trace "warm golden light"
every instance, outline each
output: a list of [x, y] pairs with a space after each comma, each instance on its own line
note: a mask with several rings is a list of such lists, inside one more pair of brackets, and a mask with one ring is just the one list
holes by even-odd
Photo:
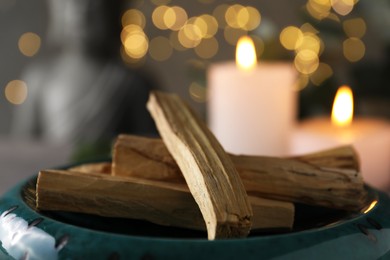
[[256, 52], [253, 41], [250, 37], [246, 36], [242, 36], [239, 40], [237, 44], [236, 51], [236, 63], [238, 67], [239, 68], [243, 70], [251, 70], [255, 67], [257, 63], [257, 59]]
[[293, 87], [295, 91], [300, 91], [304, 89], [308, 86], [309, 80], [309, 76], [304, 74], [299, 74], [297, 79]]
[[194, 48], [199, 45], [202, 39], [202, 33], [199, 27], [195, 25], [190, 23], [186, 23], [179, 31], [178, 35], [178, 39], [181, 45], [187, 48]]
[[261, 22], [261, 15], [259, 11], [256, 8], [249, 6], [245, 8], [249, 15], [249, 18], [247, 22], [245, 23], [243, 28], [249, 31], [256, 29], [260, 24]]
[[129, 9], [125, 11], [121, 19], [122, 27], [132, 24], [136, 25], [142, 28], [144, 28], [146, 23], [146, 20], [144, 14], [140, 11], [136, 9]]
[[331, 4], [334, 11], [339, 14], [344, 16], [350, 13], [353, 9], [355, 2], [355, 0], [331, 0]]
[[200, 17], [193, 17], [188, 20], [188, 24], [193, 24], [199, 31], [199, 38], [204, 38], [207, 34], [208, 29], [208, 25], [206, 21], [202, 18]]
[[259, 26], [261, 20], [261, 16], [259, 12], [256, 8], [249, 6], [245, 7], [241, 5], [237, 4], [235, 4], [230, 6], [226, 9], [225, 16], [225, 20], [228, 25], [233, 28], [238, 29], [247, 30], [245, 31], [253, 30]]
[[164, 30], [168, 29], [168, 27], [166, 24], [166, 20], [169, 19], [165, 17], [166, 12], [171, 9], [170, 8], [170, 7], [163, 5], [162, 5], [155, 8], [152, 14], [152, 21], [155, 26], [159, 29]]
[[168, 10], [171, 10], [168, 12], [165, 15], [164, 19], [166, 18], [167, 14], [170, 15], [168, 14], [172, 12], [175, 14], [173, 15], [171, 14], [172, 17], [171, 20], [174, 16], [173, 22], [172, 22], [168, 25], [169, 29], [177, 31], [187, 22], [188, 18], [187, 12], [181, 7], [177, 6], [174, 6]]
[[321, 20], [329, 16], [331, 7], [331, 3], [330, 0], [309, 0], [306, 5], [306, 9], [311, 16], [316, 19]]
[[294, 26], [289, 26], [285, 28], [284, 28], [280, 34], [280, 41], [284, 48], [288, 49], [289, 50], [294, 50], [302, 43], [303, 35], [302, 31], [298, 28]]
[[41, 40], [40, 36], [36, 34], [31, 32], [27, 32], [27, 33], [22, 34], [20, 38], [19, 37], [18, 45], [20, 52], [24, 55], [30, 57], [34, 56], [39, 50], [41, 45]]
[[343, 86], [338, 89], [338, 90], [336, 94], [335, 99], [333, 104], [331, 120], [332, 120], [332, 124], [340, 127], [344, 127], [349, 125], [352, 123], [353, 115], [353, 97], [352, 90], [347, 86]]
[[343, 22], [343, 28], [347, 36], [352, 37], [361, 38], [365, 35], [366, 31], [366, 25], [365, 21], [361, 18], [352, 18], [354, 19], [350, 19]]
[[305, 23], [300, 26], [300, 29], [302, 32], [303, 33], [318, 34], [319, 32], [312, 24], [308, 23]]
[[356, 62], [360, 60], [364, 57], [365, 53], [365, 44], [360, 39], [353, 37], [351, 37], [343, 42], [343, 53], [346, 59], [351, 62]]
[[142, 28], [136, 25], [131, 24], [123, 28], [121, 34], [121, 38], [122, 44], [126, 53], [130, 58], [135, 59], [141, 59], [147, 53], [149, 45], [148, 39]]
[[298, 52], [304, 50], [309, 50], [317, 54], [318, 55], [322, 49], [321, 46], [321, 42], [320, 38], [316, 35], [311, 33], [305, 33], [301, 39], [300, 44], [296, 46], [296, 51]]
[[372, 201], [372, 202], [367, 209], [364, 210], [364, 214], [368, 213], [370, 211], [377, 205], [378, 201], [376, 200]]
[[201, 29], [204, 27], [204, 32], [202, 32], [203, 36], [203, 38], [211, 38], [217, 33], [218, 29], [218, 23], [216, 19], [212, 16], [207, 14], [203, 14], [195, 19], [194, 23]]
[[169, 28], [171, 28], [176, 22], [176, 14], [175, 10], [171, 7], [170, 7], [164, 12], [163, 19], [164, 27]]
[[238, 4], [234, 4], [234, 5], [229, 6], [227, 10], [226, 9], [225, 18], [226, 22], [230, 27], [238, 29], [238, 28], [242, 28], [241, 24], [245, 23], [249, 18], [247, 17], [249, 16], [248, 13], [242, 13], [239, 18], [239, 15], [240, 11], [244, 8], [243, 6]]
[[319, 59], [318, 54], [311, 50], [305, 49], [306, 50], [302, 50], [297, 53], [294, 60], [294, 64], [296, 68], [300, 73], [308, 75], [309, 74], [314, 73], [317, 69], [319, 65]]
[[12, 80], [6, 85], [5, 90], [5, 96], [8, 101], [9, 102], [15, 105], [19, 105], [23, 103], [26, 100], [28, 91], [27, 86], [25, 82], [20, 80]]

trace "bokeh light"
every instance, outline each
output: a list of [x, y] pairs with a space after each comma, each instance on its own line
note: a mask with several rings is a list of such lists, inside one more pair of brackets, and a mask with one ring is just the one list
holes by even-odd
[[300, 91], [307, 87], [309, 83], [309, 75], [301, 74], [301, 72], [298, 76], [296, 81], [294, 85], [294, 90], [296, 91]]
[[213, 11], [212, 15], [217, 21], [220, 28], [224, 29], [227, 25], [225, 17], [225, 14], [230, 5], [227, 4], [220, 4], [222, 5], [218, 5]]
[[[241, 9], [244, 8], [243, 6], [238, 4], [235, 4], [228, 7], [225, 13], [225, 20], [226, 22], [230, 27], [238, 29], [238, 28], [242, 28], [239, 24], [240, 21], [239, 20], [238, 15]], [[243, 17], [240, 18], [243, 19]]]
[[331, 4], [330, 0], [309, 0], [306, 4], [306, 9], [311, 16], [316, 19], [321, 20], [328, 17], [330, 13], [331, 9]]
[[26, 56], [31, 57], [35, 55], [39, 50], [41, 45], [41, 40], [40, 36], [35, 33], [31, 32], [26, 32], [20, 36], [18, 43], [18, 46], [21, 53]]
[[154, 60], [159, 61], [164, 61], [170, 58], [173, 52], [173, 49], [168, 38], [160, 36], [157, 36], [150, 41], [149, 48], [149, 54]]
[[203, 39], [199, 45], [195, 47], [195, 52], [200, 58], [207, 59], [214, 57], [217, 53], [219, 48], [219, 46], [218, 42], [214, 37], [212, 38]]
[[198, 26], [195, 25], [191, 23], [187, 23], [179, 30], [178, 37], [179, 41], [184, 47], [189, 48], [193, 48], [197, 46], [201, 42], [202, 38], [202, 33]]
[[205, 25], [205, 29], [203, 33], [203, 38], [210, 38], [214, 36], [217, 32], [218, 30], [218, 23], [216, 19], [212, 16], [207, 14], [204, 14], [196, 18], [195, 23], [196, 24], [199, 26], [203, 24]]
[[310, 74], [314, 72], [318, 68], [319, 64], [319, 60], [318, 56], [314, 51], [310, 50], [300, 50], [296, 55], [294, 60], [294, 64], [296, 68], [300, 73], [305, 74]]
[[311, 33], [305, 33], [302, 38], [302, 39], [296, 48], [297, 53], [298, 52], [302, 50], [308, 50], [312, 51], [318, 55], [319, 55], [322, 49], [321, 46], [322, 46], [320, 38], [316, 35]]
[[289, 26], [285, 28], [284, 28], [280, 34], [280, 36], [279, 38], [281, 43], [283, 47], [289, 50], [294, 50], [302, 43], [303, 35], [302, 31], [298, 28], [294, 26]]
[[317, 86], [320, 86], [322, 83], [333, 75], [333, 71], [330, 65], [321, 62], [318, 67], [316, 71], [310, 75], [310, 79], [313, 84]]
[[204, 38], [207, 34], [208, 28], [208, 26], [205, 20], [200, 17], [192, 17], [186, 22], [189, 24], [191, 24], [195, 26], [199, 32], [199, 36], [200, 38]]
[[343, 24], [343, 28], [347, 36], [350, 37], [362, 38], [365, 35], [366, 31], [366, 25], [365, 21], [361, 18], [352, 18], [354, 19], [349, 19], [344, 21]]
[[355, 4], [355, 0], [329, 0], [331, 1], [331, 5], [334, 11], [339, 14], [344, 16], [348, 14], [352, 11]]
[[140, 11], [136, 9], [130, 9], [126, 11], [125, 11], [121, 18], [122, 26], [122, 27], [126, 27], [128, 25], [133, 24], [145, 29], [146, 21], [144, 14]]
[[28, 92], [27, 86], [25, 82], [21, 80], [12, 80], [6, 85], [5, 90], [5, 96], [8, 102], [9, 102], [15, 105], [19, 105], [23, 103], [26, 100]]
[[136, 25], [131, 24], [124, 27], [121, 33], [121, 38], [122, 44], [127, 55], [131, 58], [136, 59], [140, 59], [144, 57], [148, 50], [149, 44], [148, 39], [142, 28]]
[[365, 45], [360, 39], [351, 37], [353, 38], [349, 38], [343, 42], [343, 53], [346, 59], [351, 62], [356, 62], [360, 60], [364, 57], [365, 53]]
[[175, 50], [179, 51], [183, 51], [187, 50], [187, 48], [183, 46], [180, 42], [178, 38], [178, 32], [176, 31], [172, 31], [169, 36], [169, 39], [170, 43]]
[[237, 42], [242, 36], [247, 35], [247, 31], [241, 29], [237, 29], [229, 27], [226, 27], [224, 30], [224, 37], [227, 43], [228, 43], [231, 45], [236, 46]]
[[260, 24], [261, 22], [261, 15], [259, 11], [256, 8], [249, 6], [245, 8], [246, 12], [248, 12], [249, 18], [247, 22], [245, 23], [243, 28], [249, 31], [256, 29]]
[[255, 8], [250, 6], [246, 7], [243, 6], [238, 4], [235, 4], [228, 7], [225, 13], [225, 20], [227, 24], [231, 27], [236, 29], [249, 30], [253, 30], [259, 26], [261, 18], [259, 11]]
[[173, 6], [172, 8], [168, 9], [169, 10], [166, 12], [164, 17], [164, 21], [166, 21], [166, 24], [169, 29], [177, 31], [187, 22], [188, 16], [186, 11], [181, 7], [177, 6]]
[[165, 16], [166, 12], [171, 8], [165, 5], [160, 5], [162, 6], [157, 6], [154, 10], [152, 14], [152, 21], [155, 26], [159, 29], [164, 30], [168, 29], [168, 26], [166, 25]]
[[305, 33], [318, 34], [319, 32], [312, 24], [308, 23], [305, 23], [300, 26], [300, 30], [305, 34]]

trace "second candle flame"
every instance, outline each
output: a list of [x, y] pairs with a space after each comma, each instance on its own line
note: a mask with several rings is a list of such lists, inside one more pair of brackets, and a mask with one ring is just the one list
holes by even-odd
[[242, 36], [239, 40], [237, 44], [236, 51], [236, 63], [238, 68], [245, 71], [250, 71], [250, 70], [254, 69], [257, 63], [257, 58], [255, 48], [253, 41], [250, 37], [246, 36]]
[[332, 114], [331, 120], [332, 118], [332, 123], [337, 126], [343, 127], [348, 126], [352, 123], [353, 115], [353, 97], [352, 90], [347, 86], [343, 86], [338, 89], [333, 105]]

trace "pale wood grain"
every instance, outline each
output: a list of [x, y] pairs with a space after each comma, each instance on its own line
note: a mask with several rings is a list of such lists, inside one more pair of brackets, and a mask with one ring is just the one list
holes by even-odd
[[[357, 210], [363, 207], [367, 194], [360, 171], [357, 154], [350, 145], [293, 158], [282, 158], [259, 156], [229, 155], [238, 171], [246, 189], [247, 193], [257, 197], [261, 197], [347, 210]], [[132, 176], [177, 183], [185, 181], [178, 167], [161, 139], [127, 135], [120, 135], [115, 142], [113, 153], [113, 174], [119, 176]]]
[[[93, 214], [108, 217], [115, 217], [147, 220], [155, 224], [200, 230], [207, 230], [199, 208], [185, 184], [174, 184], [137, 178], [113, 176], [102, 173], [93, 173], [91, 166], [90, 172], [79, 172], [60, 170], [44, 170], [39, 173], [36, 188], [36, 205], [39, 210], [55, 210]], [[253, 229], [257, 230], [272, 229], [291, 229], [294, 221], [294, 205], [289, 203], [251, 197], [249, 199], [256, 214], [253, 218]]]
[[209, 239], [236, 237], [244, 237], [248, 235], [251, 225], [252, 209], [242, 182], [231, 160], [217, 140], [206, 126], [177, 95], [158, 92], [152, 92], [147, 103], [147, 107], [153, 118], [160, 134], [166, 146], [178, 165], [195, 200], [199, 206], [206, 224]]

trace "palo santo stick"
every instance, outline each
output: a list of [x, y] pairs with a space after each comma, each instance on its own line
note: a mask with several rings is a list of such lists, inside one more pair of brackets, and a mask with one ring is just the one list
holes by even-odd
[[75, 166], [68, 169], [70, 171], [85, 173], [102, 173], [111, 175], [112, 173], [112, 163], [108, 162], [100, 162], [98, 163], [88, 163]]
[[165, 144], [181, 170], [188, 186], [201, 211], [206, 224], [209, 239], [236, 237], [244, 237], [248, 235], [251, 225], [252, 209], [242, 182], [232, 162], [222, 147], [204, 123], [200, 121], [190, 109], [177, 95], [152, 92], [147, 103], [147, 107], [155, 122], [158, 130]]
[[[36, 192], [37, 196], [36, 205], [39, 210], [55, 210], [94, 214], [109, 217], [115, 217], [147, 220], [157, 224], [201, 230], [207, 230], [199, 208], [185, 184], [172, 184], [161, 182], [127, 177], [125, 178], [104, 174], [58, 170], [46, 170], [39, 172]], [[291, 229], [294, 221], [294, 206], [290, 203], [250, 197], [250, 201], [256, 216], [253, 217], [253, 229]]]
[[[367, 193], [359, 169], [358, 159], [355, 151], [350, 145], [329, 150], [292, 158], [279, 158], [259, 156], [242, 156], [230, 155], [232, 160], [240, 175], [248, 194], [268, 198], [348, 210], [356, 210], [361, 208], [364, 204]], [[158, 139], [127, 135], [120, 135], [117, 139], [114, 146], [112, 167], [113, 175], [122, 176], [132, 176], [171, 182], [184, 182], [181, 172], [162, 141]]]

